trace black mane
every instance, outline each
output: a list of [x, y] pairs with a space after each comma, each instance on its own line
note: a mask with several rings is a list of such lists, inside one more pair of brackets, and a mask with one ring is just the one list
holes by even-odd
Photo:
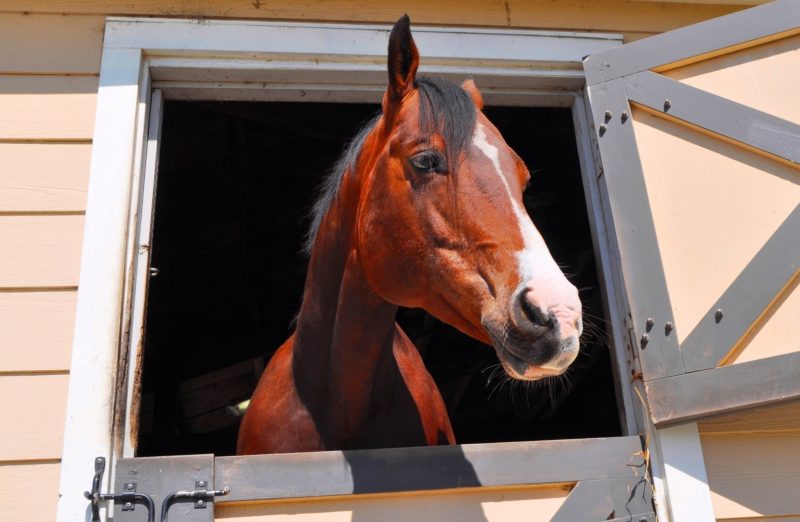
[[[455, 171], [456, 160], [466, 148], [469, 142], [474, 128], [477, 110], [469, 95], [460, 87], [446, 80], [436, 78], [418, 77], [416, 83], [420, 98], [420, 129], [428, 136], [434, 133], [441, 135], [446, 145], [447, 164]], [[380, 119], [380, 112], [361, 128], [345, 149], [342, 155], [326, 177], [319, 189], [319, 196], [310, 213], [310, 225], [306, 236], [303, 250], [306, 255], [310, 255], [321, 221], [328, 211], [340, 187], [343, 177], [349, 172], [354, 172], [364, 141]]]

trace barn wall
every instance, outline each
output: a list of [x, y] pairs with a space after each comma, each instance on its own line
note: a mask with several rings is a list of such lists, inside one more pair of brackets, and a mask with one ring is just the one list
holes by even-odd
[[762, 1], [758, 0], [732, 0], [728, 3], [687, 3], [638, 1], [534, 0], [471, 0], [380, 2], [357, 0], [277, 2], [146, 0], [4, 0], [0, 6], [0, 269], [0, 419], [0, 483], [14, 486], [0, 488], [0, 519], [24, 521], [52, 520], [55, 507], [80, 258], [80, 254], [104, 21], [106, 15], [126, 15], [387, 23], [406, 11], [417, 24], [449, 24], [623, 33], [628, 41], [722, 15]]
[[777, 516], [779, 520], [800, 520], [800, 497], [792, 493], [800, 478], [800, 401], [789, 404], [718, 417], [699, 424], [699, 428], [714, 510], [719, 520], [764, 520], [764, 516]]

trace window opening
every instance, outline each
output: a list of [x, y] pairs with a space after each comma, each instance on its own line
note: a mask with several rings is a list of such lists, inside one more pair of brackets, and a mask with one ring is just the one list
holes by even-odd
[[[379, 109], [372, 104], [166, 101], [164, 108], [151, 262], [159, 274], [149, 282], [137, 456], [207, 453], [233, 455], [239, 421], [237, 405], [249, 397], [268, 359], [291, 333], [292, 320], [300, 305], [306, 261], [300, 249], [307, 226], [307, 213], [316, 198], [316, 188], [356, 130]], [[532, 183], [524, 196], [525, 204], [554, 256], [581, 292], [586, 324], [580, 355], [565, 378], [549, 384], [509, 381], [501, 370], [492, 371], [497, 362], [493, 349], [469, 338], [420, 310], [400, 309], [397, 319], [420, 350], [445, 399], [458, 443], [615, 436], [621, 433], [605, 324], [570, 109], [486, 107], [487, 115], [532, 171]]]

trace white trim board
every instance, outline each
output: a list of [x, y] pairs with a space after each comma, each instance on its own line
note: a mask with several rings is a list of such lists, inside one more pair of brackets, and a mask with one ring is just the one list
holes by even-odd
[[[145, 143], [151, 84], [168, 98], [239, 99], [292, 99], [308, 95], [330, 101], [379, 101], [385, 79], [384, 64], [389, 26], [111, 18], [106, 23], [100, 75], [84, 237], [57, 516], [61, 522], [88, 519], [87, 502], [81, 494], [90, 486], [94, 457], [105, 456], [111, 464], [115, 446], [113, 434], [114, 404], [121, 403], [118, 364], [132, 290], [130, 278], [136, 230], [142, 162], [136, 150]], [[471, 74], [486, 93], [487, 103], [570, 106], [585, 84], [581, 63], [584, 56], [622, 45], [622, 35], [483, 29], [414, 27], [414, 35], [423, 57], [422, 71], [456, 78]], [[109, 468], [102, 491], [107, 491]]]

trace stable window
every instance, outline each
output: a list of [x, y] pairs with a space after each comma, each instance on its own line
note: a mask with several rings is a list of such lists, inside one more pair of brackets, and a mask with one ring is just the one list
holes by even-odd
[[[83, 308], [103, 306], [91, 335], [78, 329], [79, 349], [109, 371], [92, 389], [113, 406], [113, 417], [87, 414], [70, 420], [75, 437], [81, 421], [93, 429], [85, 455], [64, 456], [79, 483], [77, 470], [98, 453], [116, 455], [114, 489], [122, 489], [130, 478], [154, 473], [162, 478], [148, 482], [158, 500], [179, 487], [150, 456], [211, 453], [174, 460], [171, 470], [203, 470], [211, 484], [231, 487], [230, 500], [256, 500], [491, 486], [568, 484], [572, 489], [562, 515], [589, 499], [609, 499], [608, 516], [623, 507], [647, 514], [651, 508], [629, 377], [632, 354], [625, 344], [613, 256], [609, 254], [583, 96], [582, 56], [619, 45], [618, 36], [514, 31], [414, 28], [422, 59], [421, 73], [459, 81], [470, 74], [483, 91], [487, 115], [533, 171], [533, 184], [524, 201], [554, 255], [572, 274], [595, 332], [584, 336], [584, 350], [567, 379], [533, 391], [484, 371], [494, 353], [419, 310], [400, 310], [398, 319], [420, 349], [445, 398], [460, 446], [304, 454], [303, 458], [281, 455], [232, 458], [239, 413], [269, 356], [290, 333], [291, 319], [299, 304], [305, 263], [300, 251], [306, 213], [320, 179], [361, 124], [376, 111], [385, 86], [386, 27], [116, 19], [108, 22], [102, 67], [89, 216], [86, 252], [99, 253], [82, 269]], [[641, 492], [632, 506], [631, 491]], [[118, 506], [117, 519], [127, 516]]]

